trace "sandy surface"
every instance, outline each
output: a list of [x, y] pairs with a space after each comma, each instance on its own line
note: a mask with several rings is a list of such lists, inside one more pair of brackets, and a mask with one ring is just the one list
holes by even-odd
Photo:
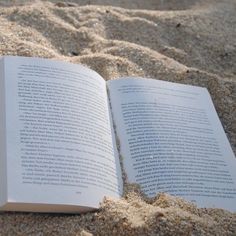
[[[71, 0], [58, 3], [58, 1], [0, 0], [0, 55], [16, 55], [45, 57], [85, 64], [98, 72], [106, 79], [113, 79], [121, 76], [132, 75], [143, 76], [207, 87], [211, 94], [218, 113], [234, 150], [236, 150], [236, 1], [216, 1], [185, 0], [179, 1], [167, 0], [108, 0]], [[98, 212], [79, 215], [63, 215], [12, 213], [0, 213], [0, 235], [88, 235], [92, 234], [101, 235], [236, 235], [236, 214], [217, 209], [199, 209], [191, 204], [180, 199], [163, 194], [159, 195], [152, 201], [145, 200], [135, 188], [130, 188], [122, 200], [106, 199]]]

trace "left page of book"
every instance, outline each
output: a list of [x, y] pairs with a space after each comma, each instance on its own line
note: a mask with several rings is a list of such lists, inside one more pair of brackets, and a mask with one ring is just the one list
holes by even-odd
[[5, 132], [5, 112], [4, 99], [5, 95], [4, 84], [4, 77], [3, 60], [4, 59], [0, 58], [0, 206], [4, 204], [6, 201], [6, 196], [7, 188], [6, 183], [7, 185], [6, 172], [6, 156], [5, 151], [6, 153], [6, 147], [5, 143], [6, 139]]
[[122, 191], [122, 183], [120, 171], [120, 166], [112, 132], [105, 80], [94, 71], [80, 65], [35, 58], [11, 57], [4, 57], [5, 89], [7, 164], [7, 198], [11, 205], [6, 210], [47, 211], [79, 211], [98, 207], [104, 196], [119, 197]]

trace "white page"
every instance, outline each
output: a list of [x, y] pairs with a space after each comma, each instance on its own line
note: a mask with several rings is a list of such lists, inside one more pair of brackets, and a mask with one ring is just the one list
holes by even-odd
[[0, 205], [2, 205], [6, 203], [7, 186], [6, 187], [7, 182], [6, 173], [6, 141], [5, 143], [6, 137], [5, 116], [5, 93], [4, 86], [5, 88], [4, 81], [4, 71], [3, 60], [4, 59], [0, 58]]
[[8, 201], [23, 203], [56, 204], [78, 205], [92, 207], [98, 207], [104, 196], [119, 197], [122, 191], [122, 186], [119, 161], [116, 150], [113, 146], [111, 127], [105, 80], [95, 72], [83, 66], [43, 59], [15, 57], [4, 57], [5, 72], [7, 146], [7, 165]]
[[108, 83], [113, 114], [121, 147], [121, 154], [124, 159], [124, 165], [129, 181], [139, 183], [144, 191], [148, 196], [153, 197], [158, 192], [167, 192], [194, 202], [201, 207], [217, 207], [236, 211], [236, 160], [215, 110], [209, 94], [205, 88], [196, 87], [161, 81], [148, 79], [137, 79], [127, 78], [110, 81]]

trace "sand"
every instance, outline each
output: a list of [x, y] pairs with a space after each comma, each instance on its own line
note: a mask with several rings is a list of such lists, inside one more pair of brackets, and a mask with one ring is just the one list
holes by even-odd
[[[88, 0], [60, 1], [0, 0], [0, 55], [15, 55], [44, 57], [84, 64], [100, 73], [107, 80], [129, 75], [141, 76], [207, 87], [211, 94], [213, 101], [233, 149], [236, 153], [236, 13], [236, 4], [234, 0], [212, 1], [188, 0], [176, 1], [152, 0], [146, 1], [136, 0], [100, 0], [96, 1]], [[137, 188], [127, 185], [127, 191], [122, 200], [106, 199], [98, 211], [80, 215], [12, 213], [0, 213], [0, 235], [139, 235], [236, 235], [236, 214], [221, 209], [201, 209], [179, 198], [164, 194], [159, 194], [155, 199], [149, 200], [145, 199]]]

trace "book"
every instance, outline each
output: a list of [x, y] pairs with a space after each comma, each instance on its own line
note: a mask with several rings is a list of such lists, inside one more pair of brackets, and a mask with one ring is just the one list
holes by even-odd
[[120, 198], [123, 192], [123, 183], [120, 160], [122, 156], [124, 169], [129, 182], [139, 184], [146, 195], [153, 198], [158, 192], [166, 192], [193, 202], [200, 207], [216, 207], [236, 211], [236, 160], [228, 140], [216, 112], [210, 96], [206, 88], [180, 84], [145, 78], [126, 77], [107, 81], [94, 71], [81, 65], [68, 63], [46, 59], [6, 56], [0, 59], [0, 161], [0, 206], [2, 211], [57, 212], [84, 212], [96, 209], [105, 196]]

